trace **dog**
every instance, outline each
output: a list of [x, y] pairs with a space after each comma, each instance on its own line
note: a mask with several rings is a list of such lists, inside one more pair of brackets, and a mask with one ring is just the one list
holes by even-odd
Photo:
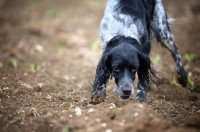
[[128, 99], [134, 92], [134, 88], [133, 83], [136, 77], [137, 72], [138, 79], [136, 101], [141, 102], [147, 102], [147, 92], [150, 87], [150, 83], [152, 82], [153, 78], [159, 79], [155, 70], [151, 66], [150, 54], [152, 35], [165, 47], [171, 52], [174, 60], [175, 60], [179, 83], [184, 87], [187, 85], [187, 74], [184, 68], [181, 60], [181, 56], [177, 47], [174, 40], [172, 32], [170, 31], [168, 19], [163, 5], [162, 0], [108, 0], [105, 10], [104, 15], [101, 21], [100, 28], [100, 33], [102, 44], [103, 51], [102, 56], [97, 66], [95, 78], [93, 86], [93, 91], [90, 98], [91, 98], [90, 103], [96, 104], [101, 102], [105, 100], [106, 96], [106, 86], [110, 76], [114, 76], [116, 85], [117, 85], [116, 92], [121, 99]]

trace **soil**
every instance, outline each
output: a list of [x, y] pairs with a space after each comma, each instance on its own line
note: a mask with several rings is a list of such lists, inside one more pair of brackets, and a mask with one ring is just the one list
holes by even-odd
[[[105, 102], [97, 105], [88, 104], [89, 98], [92, 91], [92, 84], [94, 77], [97, 64], [101, 56], [102, 50], [98, 44], [99, 38], [99, 25], [105, 6], [106, 0], [37, 0], [33, 1], [21, 0], [0, 0], [0, 132], [86, 132], [126, 132], [151, 132], [155, 131], [160, 132], [200, 132], [200, 42], [200, 2], [197, 0], [164, 0], [165, 5], [169, 18], [175, 18], [175, 22], [171, 27], [178, 47], [182, 56], [183, 63], [194, 86], [190, 82], [186, 88], [184, 88], [176, 82], [175, 64], [169, 51], [155, 42], [152, 47], [151, 58], [155, 69], [163, 74], [164, 81], [159, 88], [152, 86], [152, 91], [148, 93], [148, 103], [139, 103], [135, 102], [134, 97], [124, 101], [117, 96], [112, 94], [112, 90], [115, 86], [112, 79], [110, 80], [107, 89], [107, 96]], [[184, 59], [186, 55], [195, 55], [191, 62]]]

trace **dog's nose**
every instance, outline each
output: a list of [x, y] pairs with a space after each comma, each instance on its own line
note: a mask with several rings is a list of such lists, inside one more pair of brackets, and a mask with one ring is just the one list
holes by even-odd
[[130, 95], [131, 94], [131, 90], [123, 90], [123, 93], [126, 95]]

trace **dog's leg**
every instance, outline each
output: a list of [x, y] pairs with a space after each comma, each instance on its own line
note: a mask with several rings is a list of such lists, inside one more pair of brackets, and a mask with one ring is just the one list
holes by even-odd
[[162, 3], [161, 0], [157, 0], [156, 7], [155, 5], [154, 17], [152, 21], [152, 27], [151, 27], [157, 38], [163, 46], [167, 48], [171, 52], [174, 59], [176, 63], [176, 68], [178, 76], [178, 80], [181, 85], [185, 87], [187, 84], [187, 75], [186, 71], [185, 71], [181, 60], [181, 56], [177, 47], [174, 40], [173, 35], [170, 30], [166, 14]]
[[[139, 55], [140, 61], [140, 65], [137, 73], [138, 75], [138, 84], [136, 98], [135, 100], [139, 102], [146, 102], [147, 100], [147, 96], [146, 98], [147, 92], [147, 91], [149, 88], [149, 72], [151, 67], [150, 66], [150, 60], [149, 56], [150, 50], [146, 50], [146, 54], [148, 55]], [[147, 47], [146, 49], [150, 48], [150, 42], [148, 42], [150, 41], [146, 42], [146, 47]]]
[[100, 103], [104, 101], [106, 97], [106, 85], [108, 80], [110, 76], [110, 73], [108, 69], [105, 68], [107, 67], [103, 64], [102, 59], [101, 59], [98, 65], [96, 70], [96, 74], [94, 83], [93, 87], [93, 91], [90, 98], [91, 98], [90, 103], [92, 104], [96, 104]]
[[137, 93], [136, 98], [135, 100], [139, 102], [146, 102], [147, 100], [147, 96], [146, 98], [147, 93], [147, 89], [146, 86], [141, 85], [144, 84], [140, 82], [144, 80], [142, 80], [140, 79], [138, 83]]

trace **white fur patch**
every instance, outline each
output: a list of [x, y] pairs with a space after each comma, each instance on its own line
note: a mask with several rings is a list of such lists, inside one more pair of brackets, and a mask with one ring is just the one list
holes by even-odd
[[115, 12], [115, 8], [119, 1], [120, 0], [108, 0], [106, 8], [104, 14], [104, 16], [101, 22], [100, 27], [100, 34], [102, 42], [102, 47], [104, 50], [110, 40], [117, 35], [123, 35], [127, 37], [131, 37], [135, 39], [140, 43], [140, 38], [144, 32], [144, 28], [143, 30], [141, 21], [133, 16], [126, 15], [119, 12]]

